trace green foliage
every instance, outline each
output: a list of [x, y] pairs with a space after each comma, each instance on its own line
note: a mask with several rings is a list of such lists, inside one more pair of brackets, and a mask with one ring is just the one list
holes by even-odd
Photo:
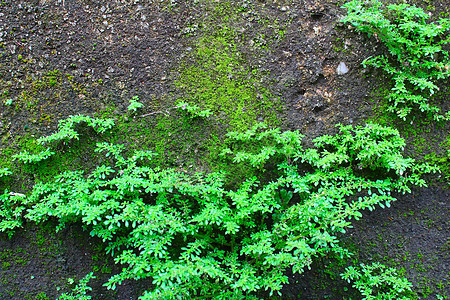
[[443, 181], [448, 183], [449, 185], [450, 183], [450, 150], [446, 149], [444, 153], [442, 155], [438, 155], [435, 153], [431, 153], [425, 156], [425, 159], [439, 166], [440, 170], [441, 170], [442, 176]]
[[87, 300], [92, 299], [92, 297], [85, 294], [89, 291], [92, 291], [92, 288], [86, 285], [89, 283], [90, 279], [95, 278], [95, 277], [92, 272], [88, 274], [85, 277], [80, 280], [79, 284], [74, 287], [71, 293], [65, 293], [61, 295], [58, 299], [61, 300]]
[[390, 299], [395, 300], [401, 300], [418, 299], [412, 290], [412, 285], [406, 278], [402, 278], [399, 276], [394, 268], [389, 268], [379, 263], [373, 263], [370, 265], [361, 264], [361, 267], [355, 267], [351, 266], [345, 269], [345, 273], [341, 274], [342, 278], [350, 283], [354, 282], [353, 286], [361, 292], [363, 299], [370, 300], [386, 300]]
[[442, 162], [443, 166], [443, 170], [445, 178], [450, 185], [450, 150], [447, 150], [447, 154], [441, 162]]
[[136, 112], [136, 111], [144, 106], [142, 103], [138, 102], [139, 98], [138, 96], [135, 96], [129, 101], [130, 105], [128, 107], [128, 111]]
[[420, 8], [406, 4], [389, 4], [384, 10], [385, 4], [377, 0], [371, 1], [353, 0], [342, 6], [348, 10], [348, 14], [343, 18], [341, 22], [350, 23], [358, 30], [374, 36], [378, 41], [383, 43], [388, 48], [390, 56], [383, 55], [369, 58], [363, 62], [364, 66], [370, 65], [382, 69], [392, 77], [394, 86], [387, 98], [390, 103], [389, 111], [395, 112], [403, 121], [415, 108], [432, 116], [434, 120], [438, 121], [450, 119], [450, 112], [443, 114], [438, 106], [432, 104], [430, 98], [438, 90], [437, 81], [450, 77], [450, 69], [449, 53], [442, 48], [449, 43], [448, 32], [450, 28], [450, 19], [442, 19], [434, 23], [427, 20], [431, 17]]
[[114, 119], [102, 119], [92, 118], [88, 116], [77, 115], [75, 116], [71, 116], [64, 120], [59, 121], [58, 127], [58, 131], [48, 136], [37, 139], [38, 143], [42, 145], [56, 141], [57, 142], [63, 141], [64, 142], [73, 139], [79, 139], [79, 133], [75, 129], [75, 124], [86, 123], [90, 127], [91, 127], [98, 133], [103, 133], [110, 129], [114, 126]]
[[50, 157], [56, 153], [52, 151], [51, 152], [49, 147], [47, 149], [36, 154], [32, 154], [27, 151], [26, 150], [18, 154], [14, 155], [13, 154], [13, 158], [23, 162], [26, 163], [36, 163], [44, 160]]
[[[98, 133], [103, 133], [114, 126], [114, 119], [100, 119], [92, 118], [88, 116], [76, 115], [60, 121], [58, 125], [59, 131], [48, 136], [40, 138], [37, 141], [40, 146], [53, 142], [59, 142], [63, 141], [65, 143], [73, 139], [79, 140], [79, 134], [76, 130], [75, 126], [80, 123], [84, 123], [93, 128]], [[48, 148], [35, 154], [26, 151], [26, 150], [17, 154], [13, 155], [13, 158], [26, 163], [37, 163], [47, 159], [56, 153]]]
[[[51, 181], [37, 183], [28, 197], [3, 196], [1, 222], [15, 221], [23, 214], [26, 220], [40, 222], [53, 218], [59, 221], [58, 230], [70, 222], [82, 222], [92, 235], [101, 238], [106, 244], [106, 252], [112, 254], [116, 263], [124, 266], [122, 272], [111, 277], [106, 286], [112, 289], [127, 279], [151, 278], [154, 287], [143, 294], [141, 299], [186, 299], [198, 297], [220, 299], [256, 299], [255, 294], [262, 290], [269, 290], [270, 294], [278, 293], [288, 281], [285, 271], [291, 269], [298, 274], [310, 266], [313, 259], [331, 252], [343, 256], [349, 255], [348, 251], [340, 246], [337, 234], [345, 231], [353, 219], [360, 219], [362, 209], [388, 205], [395, 200], [390, 191], [410, 192], [410, 185], [425, 185], [420, 173], [435, 171], [434, 167], [418, 164], [400, 154], [405, 143], [395, 130], [373, 124], [361, 127], [340, 126], [340, 135], [324, 136], [315, 140], [316, 148], [304, 150], [301, 142], [302, 136], [297, 132], [282, 132], [278, 129], [266, 129], [264, 124], [257, 124], [244, 133], [234, 132], [228, 134], [229, 146], [221, 154], [235, 163], [246, 163], [257, 170], [274, 172], [273, 181], [265, 182], [256, 177], [242, 178], [237, 188], [227, 188], [224, 172], [190, 174], [176, 169], [152, 167], [153, 152], [139, 150], [127, 157], [123, 154], [125, 146], [98, 142], [96, 152], [103, 153], [108, 160], [88, 174], [81, 171], [64, 172]], [[20, 211], [13, 211], [17, 207], [22, 207]]]
[[0, 168], [0, 178], [6, 176], [10, 175], [13, 173], [7, 168]]
[[180, 102], [179, 104], [178, 102], [177, 108], [187, 111], [190, 114], [191, 118], [199, 117], [204, 118], [206, 118], [212, 115], [213, 113], [208, 109], [204, 110], [200, 110], [200, 107], [196, 105], [194, 105], [184, 102]]
[[23, 220], [23, 214], [26, 208], [26, 199], [25, 195], [17, 193], [9, 192], [6, 189], [0, 196], [0, 232], [7, 232], [9, 237], [12, 237], [14, 229], [22, 226]]

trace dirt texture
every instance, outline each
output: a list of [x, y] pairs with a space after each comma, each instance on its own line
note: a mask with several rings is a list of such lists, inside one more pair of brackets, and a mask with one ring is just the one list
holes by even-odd
[[[189, 34], [202, 17], [202, 1], [180, 1], [120, 0], [103, 1], [91, 0], [0, 0], [0, 149], [19, 148], [21, 137], [41, 136], [55, 131], [59, 120], [78, 114], [120, 117], [127, 114], [128, 100], [137, 95], [148, 112], [169, 108], [183, 93], [174, 84], [180, 73], [179, 66], [188, 59], [196, 41], [202, 34], [202, 30]], [[247, 65], [267, 73], [268, 90], [280, 97], [285, 107], [280, 117], [283, 129], [299, 129], [309, 142], [318, 135], [336, 133], [335, 124], [363, 124], [369, 119], [381, 118], [376, 109], [383, 103], [381, 89], [388, 87], [387, 80], [381, 72], [363, 68], [360, 63], [367, 57], [381, 53], [385, 50], [375, 39], [356, 33], [338, 21], [345, 12], [337, 1], [287, 1], [266, 0], [252, 3], [255, 14], [265, 14], [277, 19], [285, 29], [285, 34], [264, 51], [252, 52], [246, 44], [241, 51], [247, 51]], [[393, 207], [367, 212], [341, 240], [351, 246], [357, 262], [379, 261], [403, 270], [403, 275], [412, 282], [421, 299], [437, 299], [437, 295], [450, 297], [449, 277], [450, 261], [449, 193], [447, 180], [436, 176], [430, 178], [430, 188], [415, 188], [411, 194], [399, 195]], [[111, 292], [101, 285], [120, 269], [109, 256], [102, 254], [101, 242], [92, 238], [78, 225], [70, 226], [55, 234], [52, 224], [41, 226], [28, 224], [11, 238], [0, 234], [0, 299], [54, 299], [74, 286], [80, 278], [93, 271], [97, 278], [91, 283], [93, 299], [137, 299], [145, 289], [151, 288], [151, 282], [126, 282]], [[291, 275], [289, 284], [285, 287], [282, 299], [341, 299], [355, 294], [354, 290], [337, 276], [344, 268], [329, 257], [316, 261], [313, 269], [300, 275]], [[440, 146], [446, 139], [449, 126], [428, 124], [424, 129], [409, 132], [407, 152], [420, 160], [430, 153], [442, 153]], [[245, 23], [240, 24], [250, 39], [265, 29], [262, 24], [246, 10]], [[450, 7], [449, 0], [432, 1], [435, 17]], [[337, 69], [342, 61], [349, 70], [340, 76]], [[397, 121], [387, 121], [407, 132], [406, 125]], [[448, 95], [448, 83], [442, 83], [441, 95]], [[233, 1], [237, 9], [249, 1]]]

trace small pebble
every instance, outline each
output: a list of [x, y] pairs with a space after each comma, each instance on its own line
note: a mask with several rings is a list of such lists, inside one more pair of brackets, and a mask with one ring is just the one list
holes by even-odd
[[344, 62], [340, 62], [339, 66], [337, 67], [336, 71], [338, 75], [342, 75], [346, 74], [349, 70], [347, 66], [346, 66]]

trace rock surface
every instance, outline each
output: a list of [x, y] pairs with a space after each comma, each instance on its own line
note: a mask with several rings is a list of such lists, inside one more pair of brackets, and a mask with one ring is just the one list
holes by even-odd
[[[115, 117], [127, 114], [128, 100], [137, 95], [149, 110], [158, 110], [172, 104], [181, 94], [174, 84], [179, 72], [179, 66], [193, 50], [193, 44], [202, 29], [195, 21], [202, 17], [201, 7], [192, 6], [195, 1], [172, 1], [174, 6], [168, 9], [164, 1], [80, 0], [48, 1], [2, 0], [0, 8], [0, 148], [17, 147], [20, 136], [41, 136], [55, 131], [58, 121], [74, 114], [94, 115], [109, 112]], [[338, 20], [345, 12], [333, 1], [309, 1], [268, 0], [255, 2], [258, 11], [278, 18], [285, 29], [284, 36], [262, 55], [252, 56], [254, 42], [242, 47], [249, 67], [267, 72], [268, 89], [280, 97], [284, 105], [282, 119], [284, 129], [298, 130], [305, 135], [308, 143], [316, 136], [334, 133], [336, 124], [363, 124], [382, 101], [387, 79], [379, 72], [366, 71], [360, 64], [367, 57], [383, 52], [377, 41], [351, 31]], [[405, 274], [421, 292], [424, 299], [435, 299], [437, 293], [449, 293], [449, 197], [447, 185], [416, 189], [411, 195], [399, 195], [399, 201], [389, 209], [368, 212], [344, 240], [357, 244], [365, 260], [383, 261], [404, 268]], [[66, 278], [81, 278], [96, 266], [98, 279], [93, 282], [93, 299], [137, 299], [143, 290], [151, 285], [148, 281], [126, 282], [115, 292], [108, 291], [101, 285], [120, 268], [111, 266], [111, 258], [97, 255], [99, 242], [75, 225], [53, 236], [41, 236], [45, 230], [30, 225], [11, 239], [0, 234], [0, 262], [4, 263], [0, 271], [0, 300], [38, 299], [40, 292], [52, 300], [62, 293], [57, 287], [67, 287]], [[342, 282], [335, 276], [338, 269], [325, 257], [317, 261], [318, 268], [300, 275], [292, 275], [284, 291], [284, 299], [342, 299]], [[259, 30], [266, 30], [255, 16], [256, 12], [246, 10], [245, 1], [235, 1], [245, 15], [245, 23], [236, 24], [238, 32], [245, 32], [256, 39]], [[416, 155], [421, 158], [436, 151], [437, 145], [445, 142], [446, 130], [431, 124], [423, 133], [436, 139], [434, 144]], [[448, 13], [449, 0], [433, 1], [433, 14]], [[426, 147], [411, 136], [407, 136], [409, 143], [407, 153], [417, 153], [417, 148]], [[427, 294], [425, 286], [433, 286], [433, 293]], [[342, 76], [350, 71], [347, 66], [352, 66], [351, 76]], [[436, 287], [442, 281], [443, 288]]]

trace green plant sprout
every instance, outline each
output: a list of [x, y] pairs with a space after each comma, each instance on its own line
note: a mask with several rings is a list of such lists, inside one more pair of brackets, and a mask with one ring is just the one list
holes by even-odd
[[27, 151], [26, 150], [18, 154], [14, 155], [13, 154], [13, 159], [16, 159], [25, 163], [36, 163], [44, 160], [50, 157], [56, 153], [52, 151], [51, 152], [49, 147], [47, 149], [36, 154], [32, 154]]
[[[93, 272], [91, 272], [81, 279], [78, 285], [77, 285], [73, 288], [71, 293], [64, 293], [57, 299], [60, 300], [89, 300], [93, 298], [87, 294], [87, 292], [92, 291], [92, 288], [87, 285], [91, 279], [95, 278], [97, 277], [93, 276]], [[69, 279], [69, 283], [73, 283], [73, 279]]]
[[156, 114], [162, 114], [166, 115], [170, 114], [170, 110], [176, 109], [188, 112], [190, 118], [207, 118], [213, 114], [209, 109], [203, 110], [201, 110], [199, 106], [194, 104], [194, 105], [190, 104], [186, 102], [180, 102], [175, 106], [171, 107], [165, 110], [163, 110], [147, 113], [143, 115], [139, 116], [140, 117], [144, 117]]
[[212, 115], [213, 114], [209, 109], [203, 110], [202, 111], [198, 105], [193, 105], [186, 102], [180, 102], [176, 107], [176, 108], [187, 111], [190, 115], [191, 118], [199, 117], [202, 118], [206, 118]]
[[406, 278], [402, 278], [399, 276], [394, 268], [389, 268], [379, 263], [373, 263], [369, 265], [362, 264], [358, 267], [351, 266], [345, 269], [345, 272], [340, 276], [349, 283], [354, 282], [353, 287], [359, 290], [364, 300], [404, 300], [417, 299], [417, 297], [412, 290], [412, 285]]
[[10, 175], [13, 173], [7, 168], [0, 168], [0, 178], [6, 176]]
[[[58, 125], [58, 131], [48, 136], [39, 138], [37, 141], [38, 144], [43, 145], [54, 142], [61, 142], [66, 143], [73, 139], [79, 140], [79, 133], [75, 129], [76, 124], [84, 123], [93, 128], [98, 133], [103, 133], [114, 126], [114, 119], [98, 119], [80, 115], [76, 115], [60, 121]], [[35, 154], [24, 151], [12, 157], [25, 163], [37, 163], [47, 159], [55, 154], [55, 152], [50, 150], [52, 148], [47, 148], [47, 149]]]
[[135, 96], [129, 101], [130, 105], [128, 107], [128, 111], [136, 112], [136, 111], [144, 106], [142, 103], [138, 102], [139, 98], [138, 96]]
[[385, 4], [378, 0], [370, 1], [354, 0], [347, 3], [342, 7], [347, 9], [347, 15], [341, 21], [352, 25], [359, 31], [366, 33], [385, 45], [389, 49], [390, 56], [383, 55], [367, 58], [363, 63], [364, 67], [371, 66], [382, 69], [393, 78], [394, 86], [387, 98], [390, 103], [389, 111], [394, 112], [404, 121], [414, 108], [432, 116], [435, 121], [450, 120], [450, 112], [443, 113], [439, 107], [431, 103], [430, 99], [438, 89], [437, 80], [445, 79], [450, 76], [450, 66], [449, 53], [442, 48], [450, 42], [448, 32], [450, 28], [450, 19], [442, 19], [437, 22], [428, 22], [430, 16], [420, 8], [406, 4], [389, 4], [384, 10]]
[[74, 139], [79, 140], [79, 134], [75, 129], [75, 125], [82, 123], [86, 124], [90, 127], [94, 129], [98, 133], [103, 133], [110, 129], [114, 126], [114, 119], [104, 119], [92, 118], [88, 116], [77, 115], [75, 116], [71, 116], [64, 120], [59, 121], [58, 127], [58, 131], [52, 135], [40, 138], [36, 141], [43, 146], [44, 144], [56, 141], [57, 142], [63, 141], [64, 142]]

